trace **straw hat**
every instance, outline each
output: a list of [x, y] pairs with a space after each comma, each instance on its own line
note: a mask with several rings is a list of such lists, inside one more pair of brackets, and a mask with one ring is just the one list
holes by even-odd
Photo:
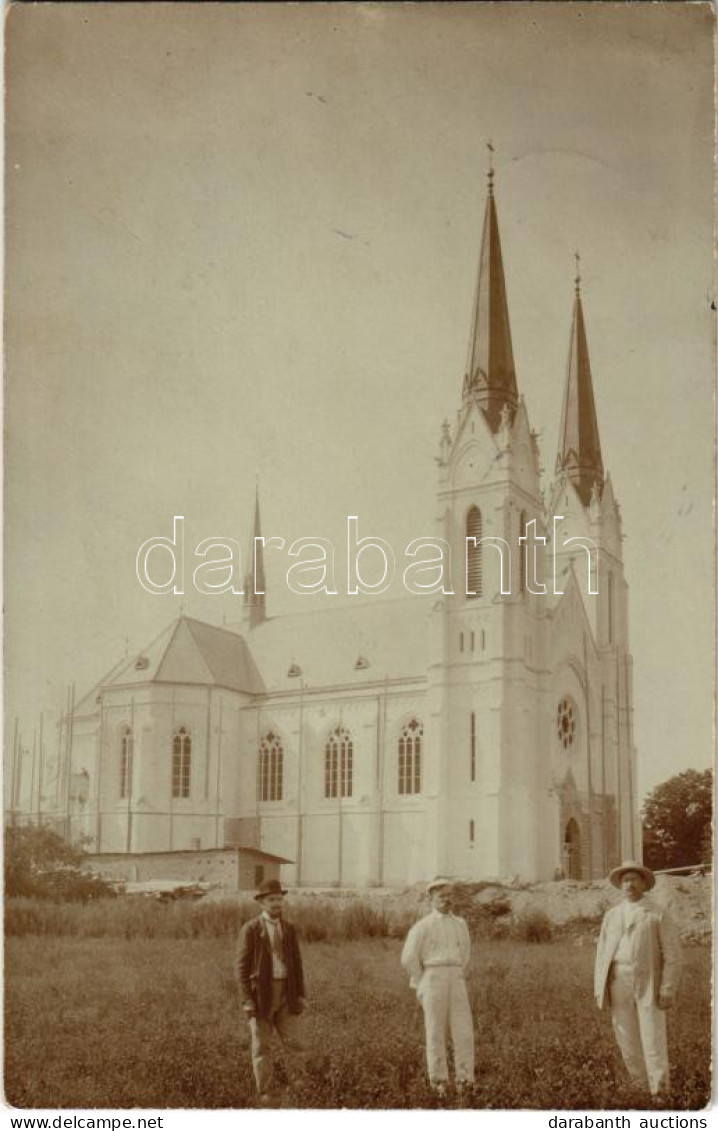
[[449, 878], [437, 877], [429, 883], [426, 890], [428, 895], [434, 891], [442, 888], [449, 887], [453, 884]]
[[634, 860], [626, 860], [619, 866], [615, 868], [610, 872], [609, 877], [610, 881], [614, 887], [620, 888], [622, 881], [624, 875], [629, 872], [636, 872], [642, 876], [646, 885], [646, 890], [652, 889], [655, 884], [655, 876], [652, 871], [640, 863]]

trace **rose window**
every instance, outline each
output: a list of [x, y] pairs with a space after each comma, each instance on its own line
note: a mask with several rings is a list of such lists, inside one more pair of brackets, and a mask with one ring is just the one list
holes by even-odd
[[568, 750], [573, 744], [575, 738], [577, 722], [577, 713], [575, 705], [570, 698], [564, 698], [559, 702], [557, 713], [557, 731], [559, 740], [564, 750]]

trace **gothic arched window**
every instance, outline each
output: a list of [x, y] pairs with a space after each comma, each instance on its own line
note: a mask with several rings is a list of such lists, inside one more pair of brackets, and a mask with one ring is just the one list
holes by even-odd
[[120, 799], [125, 799], [130, 795], [132, 774], [133, 742], [132, 728], [126, 725], [121, 729], [120, 748], [120, 788], [119, 793]]
[[182, 725], [177, 730], [173, 738], [172, 765], [172, 799], [190, 798], [191, 750], [192, 744], [190, 732]]
[[342, 725], [338, 725], [331, 733], [326, 743], [325, 750], [325, 798], [351, 797], [353, 788], [353, 744], [350, 734]]
[[420, 794], [422, 787], [422, 755], [423, 725], [416, 718], [412, 718], [402, 729], [398, 746], [398, 791], [400, 795]]
[[[482, 545], [466, 541], [466, 596], [471, 597], [481, 596], [483, 589], [483, 572]], [[468, 512], [466, 520], [466, 539], [475, 539], [480, 544], [483, 527], [481, 512], [476, 506], [472, 506]]]
[[258, 785], [260, 801], [281, 801], [283, 797], [283, 759], [284, 751], [278, 735], [270, 731], [261, 739], [259, 746], [258, 765]]

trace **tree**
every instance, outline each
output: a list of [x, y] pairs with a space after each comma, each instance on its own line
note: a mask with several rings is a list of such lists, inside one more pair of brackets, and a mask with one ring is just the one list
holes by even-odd
[[113, 886], [86, 870], [87, 855], [81, 847], [71, 844], [48, 826], [24, 825], [7, 827], [5, 831], [4, 850], [4, 880], [6, 897], [20, 896], [84, 902], [90, 899], [117, 894]]
[[643, 849], [645, 864], [654, 869], [666, 869], [710, 862], [712, 855], [713, 770], [698, 771], [690, 769], [682, 772], [656, 787], [647, 797], [643, 806]]

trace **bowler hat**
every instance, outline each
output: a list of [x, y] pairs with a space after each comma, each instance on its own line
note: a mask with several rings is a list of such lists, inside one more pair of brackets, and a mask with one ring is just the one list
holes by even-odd
[[263, 882], [255, 896], [255, 899], [261, 901], [268, 895], [277, 894], [286, 895], [287, 891], [283, 889], [279, 881], [275, 879], [271, 879]]
[[623, 877], [627, 872], [636, 872], [642, 876], [646, 885], [646, 890], [652, 889], [655, 884], [655, 877], [652, 871], [637, 861], [628, 859], [619, 866], [615, 868], [610, 872], [609, 877], [610, 881], [614, 887], [620, 888]]

